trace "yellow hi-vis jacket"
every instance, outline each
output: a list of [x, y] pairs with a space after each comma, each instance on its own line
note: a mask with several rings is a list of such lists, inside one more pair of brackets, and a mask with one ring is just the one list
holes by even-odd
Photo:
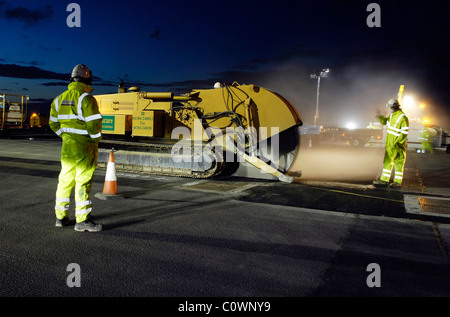
[[409, 121], [407, 117], [403, 111], [398, 110], [393, 113], [387, 118], [380, 116], [379, 119], [382, 124], [387, 126], [386, 145], [386, 149], [393, 149], [397, 147], [405, 151], [406, 149], [406, 143], [409, 130]]
[[97, 101], [90, 93], [94, 88], [81, 82], [73, 82], [68, 85], [68, 90], [64, 92], [53, 100], [51, 107], [49, 124], [51, 129], [59, 136], [62, 134], [69, 134], [76, 137], [80, 136], [84, 136], [87, 140], [91, 140], [97, 142], [101, 139], [102, 121], [102, 116], [99, 111]]
[[387, 130], [385, 146], [385, 154], [383, 164], [383, 169], [380, 180], [387, 182], [391, 181], [390, 180], [393, 168], [395, 171], [394, 178], [394, 182], [401, 184], [403, 180], [403, 175], [406, 156], [406, 145], [409, 128], [409, 122], [407, 117], [401, 110], [397, 110], [387, 118], [380, 116], [379, 119], [381, 123], [387, 125]]

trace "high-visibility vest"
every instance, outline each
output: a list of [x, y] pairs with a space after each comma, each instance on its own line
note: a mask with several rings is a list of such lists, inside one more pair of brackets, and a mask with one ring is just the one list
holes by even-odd
[[397, 110], [397, 111], [393, 113], [387, 118], [380, 117], [381, 124], [386, 124], [387, 130], [386, 141], [386, 145], [392, 145], [396, 144], [405, 145], [409, 131], [409, 121], [406, 115], [401, 110]]
[[80, 82], [71, 82], [68, 87], [69, 89], [58, 96], [52, 101], [49, 121], [51, 129], [59, 136], [64, 133], [75, 135], [82, 135], [90, 138], [95, 141], [101, 140], [101, 129], [102, 115], [100, 114], [96, 100], [89, 92], [92, 91], [92, 87]]

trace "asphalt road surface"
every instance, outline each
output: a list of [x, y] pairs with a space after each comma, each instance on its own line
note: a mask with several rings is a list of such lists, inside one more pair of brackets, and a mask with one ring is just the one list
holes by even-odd
[[[291, 184], [265, 180], [236, 177], [209, 180], [117, 173], [119, 192], [125, 196], [121, 199], [101, 200], [93, 197], [95, 220], [105, 226], [100, 233], [81, 233], [73, 231], [73, 224], [64, 228], [54, 228], [54, 197], [60, 165], [59, 161], [60, 141], [53, 139], [0, 139], [0, 297], [138, 297], [175, 298], [168, 309], [176, 312], [186, 300], [201, 302], [201, 298], [219, 300], [216, 310], [224, 310], [223, 301], [227, 298], [241, 299], [256, 298], [262, 302], [286, 297], [291, 304], [302, 298], [349, 297], [450, 297], [449, 258], [450, 230], [449, 206], [450, 192], [450, 156], [443, 151], [427, 154], [408, 152], [404, 187], [400, 190], [376, 189], [370, 184], [380, 171], [383, 154], [383, 148], [322, 147], [315, 149], [304, 149], [294, 167], [302, 170], [303, 176]], [[96, 170], [92, 194], [103, 192], [105, 170]], [[424, 201], [438, 203], [426, 211]], [[276, 301], [270, 309], [276, 310]]]

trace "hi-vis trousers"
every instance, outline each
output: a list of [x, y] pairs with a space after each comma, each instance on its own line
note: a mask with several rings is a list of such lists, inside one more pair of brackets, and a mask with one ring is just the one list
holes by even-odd
[[61, 154], [61, 169], [58, 180], [59, 180], [56, 193], [56, 198], [55, 213], [57, 218], [61, 219], [69, 215], [70, 197], [73, 188], [75, 187], [74, 198], [75, 196], [75, 215], [77, 223], [85, 221], [89, 216], [92, 210], [92, 202], [90, 198], [90, 193], [92, 185], [93, 175], [96, 169], [98, 153], [98, 144], [91, 141], [89, 137], [66, 134], [62, 134], [62, 141], [63, 139]]
[[380, 179], [386, 182], [390, 181], [392, 170], [394, 170], [394, 182], [402, 185], [406, 155], [406, 151], [398, 146], [393, 147], [395, 148], [386, 148], [383, 165], [383, 170]]

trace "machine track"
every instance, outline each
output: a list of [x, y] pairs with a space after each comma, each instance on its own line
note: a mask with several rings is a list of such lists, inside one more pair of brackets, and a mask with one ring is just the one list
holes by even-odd
[[[141, 173], [157, 175], [203, 179], [221, 176], [228, 176], [233, 174], [239, 166], [239, 162], [225, 162], [222, 151], [211, 151], [212, 162], [208, 162], [209, 166], [204, 166], [200, 163], [192, 163], [192, 155], [188, 162], [181, 162], [181, 164], [173, 161], [172, 154], [172, 149], [177, 145], [169, 143], [145, 142], [122, 140], [100, 140], [99, 149], [98, 168], [106, 168], [108, 161], [110, 151], [114, 152], [116, 170], [137, 173]], [[194, 153], [195, 149], [191, 147], [191, 153]]]

